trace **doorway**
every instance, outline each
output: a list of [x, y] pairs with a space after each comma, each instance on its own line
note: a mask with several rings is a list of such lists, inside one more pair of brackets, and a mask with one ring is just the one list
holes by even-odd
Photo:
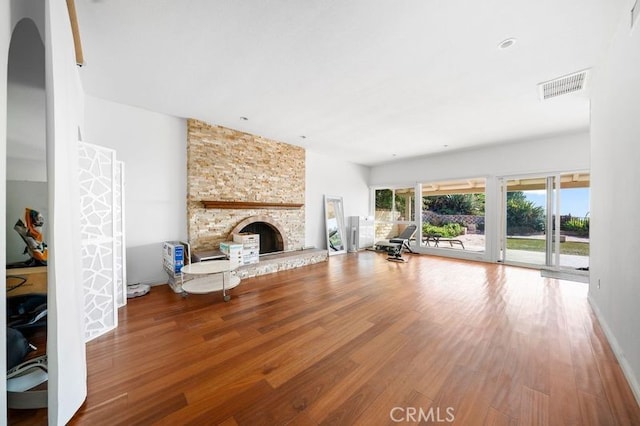
[[[38, 28], [32, 19], [25, 18], [18, 22], [13, 31], [9, 48], [7, 67], [7, 117], [5, 227], [5, 262], [7, 266], [5, 294], [7, 301], [7, 315], [3, 315], [3, 319], [12, 330], [12, 334], [18, 342], [23, 338], [36, 348], [21, 360], [32, 359], [46, 354], [47, 336], [47, 249], [49, 222], [49, 190], [47, 168], [47, 158], [45, 54], [44, 44]], [[31, 410], [8, 410], [9, 423], [17, 422]], [[19, 358], [12, 357], [11, 364], [20, 362]], [[7, 359], [7, 367], [12, 367]]]
[[559, 269], [588, 271], [589, 265], [589, 174], [585, 172], [552, 174], [535, 176], [512, 176], [501, 179], [502, 213], [500, 260], [506, 263]]

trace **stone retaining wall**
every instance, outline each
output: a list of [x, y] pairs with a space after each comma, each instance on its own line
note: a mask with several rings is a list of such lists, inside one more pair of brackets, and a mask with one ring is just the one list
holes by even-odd
[[477, 228], [477, 225], [484, 225], [485, 220], [485, 216], [469, 215], [443, 215], [430, 211], [424, 211], [422, 215], [423, 223], [428, 222], [432, 224], [437, 225], [449, 223], [459, 223], [465, 226], [473, 225]]

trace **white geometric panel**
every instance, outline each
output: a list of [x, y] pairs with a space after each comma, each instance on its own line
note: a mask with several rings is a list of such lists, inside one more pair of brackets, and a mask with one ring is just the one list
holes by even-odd
[[116, 327], [118, 323], [113, 319], [117, 317], [117, 308], [114, 303], [113, 274], [113, 245], [110, 241], [100, 244], [88, 244], [82, 246], [82, 264], [83, 268], [82, 275], [84, 286], [85, 312], [85, 337], [88, 341]]
[[81, 213], [80, 218], [82, 254], [83, 282], [85, 301], [85, 340], [88, 341], [117, 327], [116, 255], [115, 238], [116, 231], [115, 210], [116, 163], [115, 151], [102, 147], [85, 143], [79, 143], [79, 174]]
[[106, 237], [113, 238], [113, 196], [115, 151], [105, 148], [80, 142], [79, 149], [80, 177], [79, 175], [81, 205], [81, 239], [86, 240], [101, 239]]
[[118, 308], [127, 304], [126, 281], [126, 251], [124, 235], [125, 226], [124, 209], [124, 179], [125, 175], [124, 164], [121, 160], [116, 162], [115, 197], [114, 213], [115, 221], [115, 263], [116, 283], [117, 295], [116, 300]]

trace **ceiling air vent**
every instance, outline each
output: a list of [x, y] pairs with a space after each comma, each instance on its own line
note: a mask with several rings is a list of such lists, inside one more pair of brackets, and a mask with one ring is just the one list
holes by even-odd
[[580, 91], [584, 89], [586, 85], [588, 73], [587, 69], [582, 71], [578, 72], [539, 84], [539, 91], [541, 100], [549, 99], [557, 96], [564, 95]]

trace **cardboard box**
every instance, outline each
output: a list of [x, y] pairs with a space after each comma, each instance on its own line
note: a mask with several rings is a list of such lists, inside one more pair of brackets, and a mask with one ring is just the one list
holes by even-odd
[[229, 259], [230, 263], [230, 269], [233, 270], [243, 265], [243, 262], [242, 257], [238, 257], [240, 258], [231, 258]]
[[39, 267], [18, 268], [6, 269], [6, 293], [7, 297], [15, 296], [25, 294], [47, 294], [47, 266], [37, 266]]
[[176, 273], [170, 269], [165, 266], [164, 269], [168, 276], [167, 283], [170, 287], [175, 293], [182, 293], [182, 281], [187, 282], [192, 279], [194, 279], [194, 276], [187, 274], [183, 277], [181, 272]]
[[243, 250], [243, 244], [230, 241], [225, 241], [227, 242], [221, 242], [220, 245], [220, 251], [226, 255], [229, 256], [234, 255], [232, 256], [240, 255], [241, 257]]
[[250, 245], [259, 247], [259, 234], [244, 233], [241, 233], [237, 234], [233, 234], [233, 238], [234, 242], [240, 243], [244, 245]]
[[244, 265], [255, 264], [259, 263], [259, 255], [257, 254], [251, 254], [249, 255], [243, 255], [242, 260], [242, 264]]
[[239, 234], [234, 234], [233, 237], [235, 242], [242, 243], [243, 248], [242, 255], [242, 265], [255, 264], [259, 262], [259, 253], [260, 243], [259, 234], [241, 233]]
[[223, 252], [230, 261], [230, 267], [232, 270], [238, 267], [243, 265], [243, 244], [231, 241], [220, 242], [220, 251]]
[[184, 265], [189, 263], [190, 256], [188, 243], [177, 241], [167, 241], [163, 243], [163, 264], [167, 269], [172, 270], [176, 273], [179, 273], [181, 269]]
[[250, 248], [244, 247], [242, 251], [242, 255], [245, 256], [255, 255], [259, 255], [259, 248]]

